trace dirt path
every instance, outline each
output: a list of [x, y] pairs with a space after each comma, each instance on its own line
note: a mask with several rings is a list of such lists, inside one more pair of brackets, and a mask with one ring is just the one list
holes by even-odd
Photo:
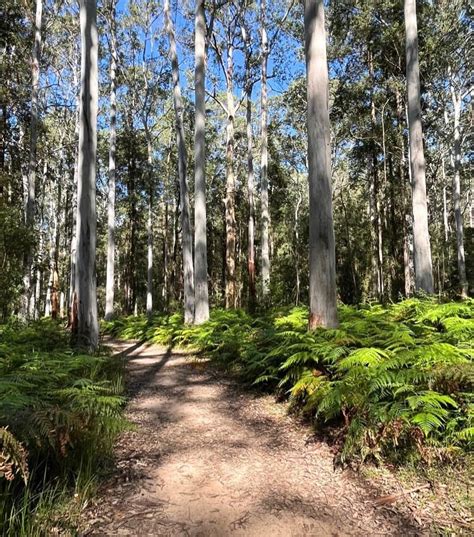
[[307, 441], [308, 431], [298, 426], [285, 413], [284, 405], [274, 404], [272, 397], [256, 397], [243, 391], [230, 380], [221, 378], [213, 370], [183, 354], [157, 347], [134, 344], [113, 344], [118, 351], [124, 351], [128, 358], [130, 401], [127, 414], [137, 429], [123, 434], [117, 448], [118, 472], [101, 493], [99, 501], [90, 514], [93, 519], [84, 535], [176, 536], [307, 536], [386, 535], [395, 536], [422, 535], [413, 522], [392, 506], [380, 508], [373, 504], [381, 492], [370, 488], [349, 471], [333, 470], [333, 457], [326, 445]]

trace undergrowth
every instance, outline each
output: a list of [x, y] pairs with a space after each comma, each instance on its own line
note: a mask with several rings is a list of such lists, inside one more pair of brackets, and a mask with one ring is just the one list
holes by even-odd
[[96, 355], [76, 354], [69, 348], [67, 332], [55, 322], [44, 320], [27, 325], [15, 322], [0, 327], [0, 534], [8, 536], [64, 534], [73, 533], [73, 512], [94, 486], [95, 479], [103, 464], [111, 454], [114, 440], [125, 424], [122, 414], [122, 384], [120, 363], [106, 354]]
[[474, 444], [473, 347], [474, 333], [474, 301], [440, 303], [432, 298], [413, 298], [385, 307], [378, 305], [365, 305], [357, 308], [345, 306], [339, 308], [340, 326], [336, 329], [318, 329], [312, 333], [307, 331], [308, 310], [304, 307], [274, 311], [255, 318], [242, 311], [213, 311], [209, 321], [200, 326], [184, 326], [181, 315], [157, 316], [149, 321], [143, 317], [122, 318], [104, 324], [105, 331], [119, 338], [149, 341], [160, 344], [187, 346], [236, 373], [246, 382], [288, 397], [292, 408], [311, 418], [319, 431], [329, 431], [339, 449], [340, 462], [374, 460], [389, 456], [403, 462], [414, 459], [430, 463], [434, 460], [451, 460], [471, 450]]

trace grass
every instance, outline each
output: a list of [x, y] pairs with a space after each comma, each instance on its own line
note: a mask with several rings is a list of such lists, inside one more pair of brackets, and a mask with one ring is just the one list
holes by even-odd
[[23, 536], [48, 535], [56, 533], [73, 535], [79, 514], [84, 503], [93, 491], [98, 477], [110, 459], [115, 438], [125, 425], [122, 415], [123, 404], [121, 363], [104, 352], [97, 355], [77, 354], [69, 347], [69, 334], [57, 323], [47, 319], [27, 325], [15, 322], [0, 327], [0, 534], [7, 536]]
[[307, 308], [284, 308], [254, 317], [240, 310], [232, 311], [214, 310], [209, 321], [198, 327], [184, 325], [181, 315], [121, 318], [104, 324], [103, 329], [116, 337], [184, 346], [204, 354], [217, 364], [239, 375], [242, 381], [288, 398], [292, 408], [311, 419], [319, 431], [329, 434], [339, 449], [340, 463], [374, 461], [388, 458], [403, 463], [420, 462], [429, 465], [437, 461], [452, 461], [471, 452], [474, 444], [474, 347], [474, 301], [442, 302], [428, 298], [412, 298], [386, 307], [376, 304], [356, 307], [341, 306], [339, 310], [340, 326], [336, 329], [321, 329], [307, 333]]

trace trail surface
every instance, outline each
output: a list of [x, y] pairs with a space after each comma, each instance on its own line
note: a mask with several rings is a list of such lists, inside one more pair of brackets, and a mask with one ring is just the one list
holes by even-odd
[[123, 434], [117, 446], [117, 472], [100, 493], [96, 506], [90, 510], [89, 528], [83, 535], [173, 536], [177, 535], [210, 537], [223, 536], [287, 537], [292, 536], [393, 536], [422, 535], [413, 520], [394, 506], [377, 507], [374, 501], [381, 493], [349, 471], [333, 470], [333, 454], [325, 444], [308, 441], [309, 431], [287, 416], [284, 405], [276, 404], [271, 397], [258, 397], [242, 390], [231, 380], [222, 377], [205, 364], [198, 362], [188, 355], [154, 346], [113, 342], [114, 349], [127, 355], [129, 402], [127, 415], [137, 428]]

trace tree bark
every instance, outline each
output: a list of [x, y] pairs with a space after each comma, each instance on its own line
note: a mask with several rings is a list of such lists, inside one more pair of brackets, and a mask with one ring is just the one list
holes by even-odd
[[248, 307], [251, 312], [255, 311], [256, 301], [256, 281], [255, 258], [255, 218], [254, 195], [255, 186], [254, 175], [253, 152], [252, 108], [252, 97], [253, 83], [251, 77], [251, 70], [252, 54], [250, 33], [242, 26], [242, 34], [245, 45], [245, 83], [246, 107], [247, 156], [247, 184], [248, 206], [248, 227], [247, 254], [248, 276]]
[[461, 105], [461, 96], [457, 94], [451, 82], [451, 91], [454, 115], [453, 120], [454, 120], [453, 163], [454, 169], [452, 186], [453, 194], [453, 202], [456, 232], [457, 256], [458, 275], [461, 294], [462, 298], [467, 298], [468, 294], [468, 282], [466, 274], [466, 267], [464, 245], [464, 236], [463, 219], [461, 207], [461, 183], [460, 179], [461, 159], [461, 138], [460, 127]]
[[50, 215], [49, 219], [52, 224], [52, 229], [50, 229], [50, 271], [47, 291], [45, 312], [45, 316], [50, 316], [54, 319], [58, 318], [59, 308], [58, 286], [59, 282], [58, 267], [59, 226], [58, 215], [60, 210], [61, 200], [61, 194], [60, 183], [58, 183], [57, 191], [57, 204], [55, 204], [53, 185], [50, 185], [49, 193], [50, 199]]
[[[26, 225], [29, 231], [33, 231], [35, 215], [36, 161], [37, 157], [38, 119], [38, 101], [41, 51], [42, 43], [42, 11], [43, 5], [42, 0], [36, 0], [34, 43], [32, 54], [32, 73], [31, 106], [30, 137], [28, 168], [26, 210]], [[33, 247], [31, 243], [27, 248], [25, 259], [24, 276], [24, 293], [22, 305], [22, 313], [25, 318], [34, 316], [34, 295], [32, 292], [32, 283], [31, 279], [33, 267]]]
[[261, 25], [260, 29], [261, 37], [261, 201], [262, 235], [261, 239], [262, 243], [261, 247], [262, 263], [262, 293], [264, 300], [268, 296], [270, 281], [270, 255], [269, 238], [270, 218], [269, 205], [268, 182], [268, 141], [267, 118], [268, 105], [267, 90], [267, 68], [269, 51], [268, 40], [266, 30], [266, 0], [261, 0], [260, 9]]
[[307, 107], [308, 156], [310, 217], [309, 228], [309, 245], [310, 249], [309, 270], [310, 290], [309, 288], [310, 308], [309, 328], [313, 329], [319, 326], [334, 327], [338, 325], [337, 312], [335, 257], [335, 243], [333, 223], [332, 202], [330, 132], [328, 101], [328, 73], [326, 45], [324, 7], [323, 0], [305, 0], [304, 26], [305, 30], [305, 48], [307, 79]]
[[195, 216], [194, 220], [195, 228], [194, 244], [195, 250], [194, 256], [195, 272], [195, 301], [194, 324], [201, 324], [209, 319], [209, 304], [207, 275], [208, 271], [207, 260], [207, 236], [206, 229], [207, 225], [206, 204], [205, 155], [205, 64], [206, 58], [205, 35], [206, 29], [204, 5], [204, 0], [197, 0], [195, 16], [195, 139], [194, 143], [195, 159]]
[[149, 319], [153, 313], [153, 189], [153, 163], [151, 138], [147, 127], [146, 129], [149, 173], [148, 180], [149, 180], [148, 207], [147, 232], [147, 281], [146, 304], [146, 314]]
[[370, 172], [370, 201], [371, 223], [372, 257], [371, 261], [373, 269], [373, 277], [376, 294], [378, 300], [382, 302], [384, 295], [383, 260], [383, 242], [382, 225], [380, 201], [380, 185], [378, 169], [378, 156], [376, 143], [377, 133], [377, 122], [374, 95], [375, 78], [372, 51], [368, 50], [368, 67], [371, 84], [371, 90], [370, 94], [371, 108], [372, 147], [371, 157], [369, 165]]
[[253, 155], [253, 136], [251, 120], [252, 118], [252, 86], [248, 84], [246, 99], [246, 118], [247, 140], [247, 180], [248, 202], [248, 249], [247, 253], [248, 273], [249, 297], [249, 310], [254, 312], [256, 303], [256, 281], [255, 258], [255, 218], [254, 195], [254, 178]]
[[98, 330], [95, 259], [96, 255], [96, 166], [98, 87], [98, 38], [96, 20], [96, 0], [80, 0], [81, 53], [81, 86], [79, 124], [78, 187], [77, 202], [77, 239], [76, 262], [76, 281], [77, 325], [75, 329], [76, 344], [94, 351], [98, 345]]
[[192, 323], [194, 319], [194, 275], [192, 245], [192, 237], [190, 219], [190, 213], [188, 187], [186, 175], [186, 151], [183, 121], [183, 109], [179, 79], [179, 66], [174, 31], [170, 14], [169, 0], [165, 0], [164, 5], [164, 10], [166, 30], [170, 43], [170, 53], [172, 68], [173, 90], [173, 97], [175, 113], [175, 122], [178, 150], [178, 170], [180, 189], [182, 240], [183, 264], [184, 294], [184, 317], [185, 323]]
[[235, 195], [234, 154], [234, 134], [235, 108], [233, 90], [233, 72], [234, 66], [233, 61], [233, 55], [234, 49], [232, 43], [227, 46], [227, 68], [226, 75], [227, 79], [226, 100], [227, 116], [226, 139], [226, 187], [225, 210], [226, 232], [226, 271], [225, 304], [226, 308], [236, 308], [237, 293], [236, 278], [235, 272], [236, 268], [236, 238]]
[[404, 6], [406, 37], [406, 71], [408, 102], [408, 122], [409, 128], [410, 162], [412, 177], [413, 207], [414, 262], [415, 266], [415, 286], [417, 290], [421, 290], [427, 293], [433, 293], [434, 289], [433, 282], [431, 250], [428, 222], [425, 169], [421, 115], [417, 25], [415, 0], [405, 0]]
[[110, 6], [110, 32], [111, 48], [110, 53], [111, 57], [110, 64], [110, 104], [109, 149], [108, 189], [107, 210], [108, 231], [107, 236], [107, 256], [106, 279], [106, 294], [105, 319], [110, 320], [114, 315], [115, 263], [115, 194], [116, 172], [116, 80], [117, 58], [116, 23], [116, 0], [112, 0]]

